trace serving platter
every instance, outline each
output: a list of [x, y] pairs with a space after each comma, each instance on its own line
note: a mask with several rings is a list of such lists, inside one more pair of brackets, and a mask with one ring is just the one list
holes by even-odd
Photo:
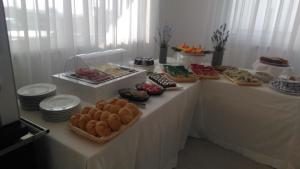
[[126, 131], [126, 129], [133, 125], [137, 120], [141, 117], [142, 113], [140, 110], [139, 112], [132, 121], [131, 121], [126, 125], [122, 125], [122, 126], [119, 131], [114, 132], [108, 136], [102, 137], [98, 137], [91, 135], [85, 131], [75, 126], [74, 126], [69, 122], [68, 124], [69, 128], [77, 134], [86, 138], [89, 140], [93, 141], [99, 144], [104, 144], [108, 142], [116, 137], [125, 131]]
[[252, 82], [250, 83], [238, 81], [232, 78], [225, 74], [223, 74], [223, 76], [235, 84], [239, 85], [240, 86], [261, 86], [262, 85], [262, 81], [261, 83], [260, 81], [256, 83]]

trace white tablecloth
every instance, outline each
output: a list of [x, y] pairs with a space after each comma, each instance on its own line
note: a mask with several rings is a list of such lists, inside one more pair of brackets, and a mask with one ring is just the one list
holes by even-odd
[[[273, 91], [267, 87], [242, 87], [235, 85], [224, 79], [216, 81], [211, 80], [206, 81], [202, 81], [200, 89], [201, 93], [197, 110], [195, 114], [191, 130], [191, 135], [195, 137], [205, 137], [214, 142], [222, 146], [233, 150], [262, 163], [271, 165], [275, 167], [287, 168], [287, 163], [295, 166], [297, 161], [295, 157], [299, 157], [299, 138], [296, 137], [300, 131], [298, 125], [300, 121], [299, 117], [300, 113], [300, 97], [286, 95]], [[296, 151], [298, 148], [298, 154]]]
[[182, 84], [184, 89], [176, 91], [166, 91], [162, 96], [156, 97], [151, 97], [147, 104], [146, 109], [142, 109], [143, 114], [140, 120], [122, 134], [105, 145], [99, 145], [77, 135], [69, 129], [66, 122], [60, 123], [51, 123], [43, 121], [39, 112], [23, 112], [22, 116], [38, 124], [50, 129], [50, 132], [40, 143], [45, 149], [38, 151], [42, 168], [57, 169], [134, 169], [170, 169], [176, 166], [177, 160], [177, 153], [184, 145], [188, 133], [195, 108], [198, 98], [199, 85], [196, 83]]

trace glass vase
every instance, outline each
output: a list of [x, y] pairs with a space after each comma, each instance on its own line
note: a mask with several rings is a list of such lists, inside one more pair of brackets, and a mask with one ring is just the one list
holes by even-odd
[[167, 62], [167, 57], [168, 47], [160, 47], [160, 48], [159, 63], [162, 64], [166, 64]]
[[215, 67], [223, 65], [222, 64], [224, 52], [226, 50], [222, 49], [224, 50], [218, 50], [214, 51], [212, 60], [211, 65]]

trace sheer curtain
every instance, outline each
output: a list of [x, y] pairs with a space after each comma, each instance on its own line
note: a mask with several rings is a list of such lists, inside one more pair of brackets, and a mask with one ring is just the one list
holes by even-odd
[[252, 63], [260, 56], [277, 56], [287, 58], [294, 67], [296, 72], [300, 73], [299, 29], [300, 17], [299, 0], [225, 0], [221, 1], [212, 1], [212, 20], [215, 22], [210, 24], [215, 27], [223, 22], [227, 22], [231, 31], [230, 40], [227, 47], [225, 61], [226, 63], [248, 68], [251, 68]]
[[300, 73], [300, 57], [299, 44], [300, 40], [299, 33], [300, 11], [299, 4], [299, 0], [184, 0], [164, 0], [164, 8], [160, 11], [165, 14], [161, 16], [161, 22], [169, 24], [174, 26], [175, 32], [173, 41], [173, 45], [177, 45], [181, 43], [202, 44], [207, 48], [212, 49], [210, 37], [215, 29], [225, 22], [227, 23], [231, 32], [229, 41], [227, 44], [224, 60], [224, 64], [229, 64], [240, 67], [251, 68], [255, 60], [262, 55], [277, 56], [289, 59], [297, 72]]
[[63, 71], [64, 63], [67, 58], [76, 54], [116, 48], [121, 47], [127, 49], [128, 53], [128, 57], [143, 56], [154, 56], [154, 52], [153, 35], [157, 26], [158, 11], [154, 11], [158, 8], [158, 0], [3, 0], [5, 8], [7, 25], [17, 85], [19, 86], [30, 83], [49, 81], [52, 74]]

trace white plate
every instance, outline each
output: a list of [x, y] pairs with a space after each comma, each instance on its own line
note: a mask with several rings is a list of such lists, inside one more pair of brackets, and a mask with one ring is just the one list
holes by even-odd
[[55, 91], [56, 90], [56, 86], [52, 84], [44, 83], [37, 83], [39, 84], [34, 84], [25, 86], [17, 90], [17, 94], [21, 96], [39, 96], [47, 94]]
[[69, 95], [57, 95], [52, 97], [51, 97], [44, 100], [40, 103], [40, 108], [47, 111], [61, 111], [71, 109], [79, 105], [80, 104], [80, 100], [77, 96]]

